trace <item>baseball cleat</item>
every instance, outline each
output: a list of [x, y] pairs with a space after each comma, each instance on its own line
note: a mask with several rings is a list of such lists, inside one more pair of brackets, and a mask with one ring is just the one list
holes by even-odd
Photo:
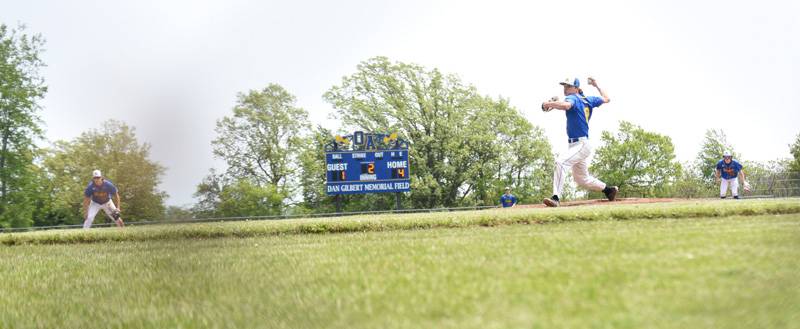
[[616, 197], [616, 195], [619, 189], [617, 186], [609, 186], [611, 187], [606, 187], [606, 188], [603, 192], [609, 201], [614, 201]]
[[552, 198], [545, 198], [543, 201], [544, 204], [549, 207], [558, 207], [559, 205], [559, 201], [551, 199]]

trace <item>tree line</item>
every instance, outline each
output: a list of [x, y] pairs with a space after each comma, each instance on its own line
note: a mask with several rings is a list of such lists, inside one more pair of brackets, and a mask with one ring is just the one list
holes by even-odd
[[[424, 208], [495, 205], [505, 186], [511, 186], [522, 203], [537, 203], [551, 192], [554, 153], [541, 128], [529, 122], [506, 98], [481, 95], [478, 90], [455, 75], [413, 64], [394, 62], [384, 57], [374, 57], [357, 65], [356, 70], [324, 93], [323, 98], [334, 107], [333, 116], [342, 122], [341, 130], [333, 131], [309, 124], [308, 111], [297, 106], [296, 97], [277, 83], [238, 94], [230, 114], [217, 121], [212, 155], [226, 162], [225, 169], [211, 168], [195, 189], [196, 203], [189, 209], [165, 205], [166, 193], [157, 188], [166, 169], [149, 157], [150, 144], [139, 142], [134, 128], [113, 119], [70, 140], [53, 141], [48, 147], [38, 148], [35, 142], [43, 140], [39, 102], [48, 90], [38, 70], [45, 66], [39, 56], [44, 43], [40, 35], [26, 36], [23, 27], [12, 29], [0, 24], [0, 228], [82, 223], [80, 206], [87, 173], [98, 167], [119, 187], [127, 221], [168, 219], [322, 213], [335, 211], [334, 199], [325, 194], [324, 145], [337, 135], [358, 130], [398, 134], [410, 143], [411, 191], [403, 197], [404, 208]], [[733, 149], [722, 130], [707, 130], [694, 163], [678, 163], [670, 136], [647, 131], [634, 123], [622, 121], [615, 132], [602, 131], [591, 171], [607, 183], [620, 186], [622, 196], [669, 197], [697, 197], [714, 195], [713, 169], [724, 149]], [[793, 158], [767, 163], [743, 161], [750, 178], [800, 170], [800, 134], [790, 147]], [[343, 195], [343, 211], [385, 210], [395, 206], [392, 194]], [[583, 192], [567, 188], [566, 198], [583, 197]]]

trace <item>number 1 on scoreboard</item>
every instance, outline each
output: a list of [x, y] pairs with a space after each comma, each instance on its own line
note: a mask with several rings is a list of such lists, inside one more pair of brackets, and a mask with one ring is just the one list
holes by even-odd
[[346, 181], [346, 172], [342, 170], [343, 171], [331, 171], [331, 181]]

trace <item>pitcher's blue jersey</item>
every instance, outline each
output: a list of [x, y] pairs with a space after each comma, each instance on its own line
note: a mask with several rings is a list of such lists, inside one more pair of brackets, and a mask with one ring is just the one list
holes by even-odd
[[720, 170], [722, 179], [729, 179], [736, 178], [743, 167], [742, 165], [735, 160], [731, 160], [731, 164], [725, 164], [724, 160], [720, 160], [717, 164], [716, 169]]
[[578, 94], [573, 94], [566, 96], [565, 101], [570, 102], [573, 106], [568, 110], [566, 111], [567, 123], [567, 133], [569, 138], [589, 137], [589, 128], [588, 123], [591, 118], [594, 108], [601, 106], [603, 103], [603, 99], [596, 96], [589, 96], [585, 97]]

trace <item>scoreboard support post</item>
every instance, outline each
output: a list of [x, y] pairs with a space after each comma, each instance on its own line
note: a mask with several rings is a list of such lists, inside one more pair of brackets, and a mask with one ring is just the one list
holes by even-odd
[[402, 193], [398, 193], [400, 192], [396, 193], [395, 192], [396, 200], [396, 206], [395, 210], [399, 211], [402, 210], [401, 197]]

